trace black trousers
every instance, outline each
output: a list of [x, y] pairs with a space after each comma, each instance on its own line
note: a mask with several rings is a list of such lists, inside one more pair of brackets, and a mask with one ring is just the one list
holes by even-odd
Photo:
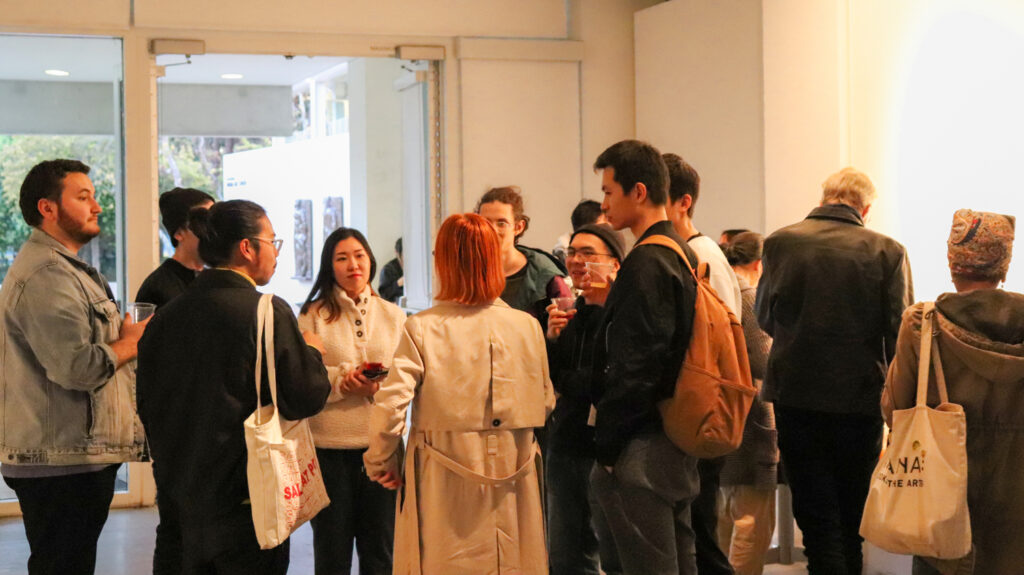
[[211, 558], [198, 563], [186, 562], [182, 573], [189, 575], [287, 575], [290, 557], [290, 540], [286, 540], [280, 545], [272, 549], [264, 550], [260, 549], [255, 533], [249, 534], [236, 546], [217, 554]]
[[622, 571], [613, 537], [602, 510], [598, 504], [590, 486], [590, 477], [595, 461], [593, 457], [549, 451], [545, 461], [547, 517], [549, 540], [550, 575], [599, 575], [603, 572], [607, 575], [621, 575]]
[[118, 463], [95, 472], [44, 478], [4, 478], [5, 482], [14, 490], [18, 497], [30, 550], [28, 569], [29, 575], [92, 575], [95, 570], [97, 542], [108, 515], [109, 507], [112, 500]]
[[783, 407], [776, 404], [775, 408], [780, 452], [792, 493], [794, 517], [803, 533], [803, 539], [810, 575], [860, 575], [863, 568], [862, 544], [859, 529], [872, 474], [881, 450], [882, 417], [856, 414], [834, 414]]
[[362, 458], [365, 449], [318, 449], [317, 455], [331, 504], [311, 520], [314, 536], [314, 558], [316, 575], [350, 574], [354, 541], [359, 559], [360, 575], [388, 575], [392, 574], [396, 492], [385, 488], [367, 477]]
[[699, 575], [732, 575], [734, 571], [726, 555], [720, 547], [717, 536], [718, 520], [718, 506], [720, 487], [720, 475], [725, 463], [725, 457], [713, 459], [699, 459], [698, 464], [698, 472], [700, 480], [700, 493], [691, 505], [691, 522], [695, 537], [697, 571]]
[[156, 528], [156, 537], [153, 560], [153, 575], [179, 575], [182, 570], [182, 563], [183, 547], [180, 520], [176, 509], [167, 498], [161, 496], [161, 477], [159, 464], [153, 461], [153, 472], [157, 487], [156, 504], [158, 510], [159, 522]]

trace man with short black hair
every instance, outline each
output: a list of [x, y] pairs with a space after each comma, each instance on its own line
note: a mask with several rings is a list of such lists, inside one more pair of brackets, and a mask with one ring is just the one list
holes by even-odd
[[[160, 308], [183, 293], [203, 268], [204, 264], [199, 254], [199, 240], [187, 225], [191, 210], [208, 209], [215, 201], [213, 197], [197, 189], [177, 187], [159, 196], [159, 205], [163, 226], [170, 237], [175, 250], [174, 255], [165, 261], [144, 280], [136, 296], [136, 302], [152, 303]], [[153, 559], [153, 575], [176, 574], [181, 572], [182, 558], [182, 545], [180, 520], [172, 507], [161, 493], [159, 462], [154, 460], [154, 476], [158, 490], [156, 500], [159, 515]]]
[[129, 315], [122, 319], [106, 278], [75, 254], [100, 233], [98, 217], [101, 212], [87, 166], [76, 160], [49, 160], [32, 167], [22, 184], [19, 202], [24, 220], [34, 229], [11, 265], [0, 291], [0, 343], [3, 360], [0, 369], [0, 474], [18, 496], [30, 550], [28, 570], [31, 574], [94, 573], [97, 542], [112, 500], [117, 469], [122, 462], [141, 460], [144, 449], [144, 431], [135, 412], [135, 372], [126, 364], [137, 356], [137, 344], [148, 321], [134, 325]]
[[[642, 141], [624, 140], [606, 149], [595, 162], [595, 170], [602, 170], [603, 209], [609, 224], [616, 229], [629, 228], [639, 241], [623, 262], [606, 299], [604, 320], [600, 323], [594, 354], [596, 418], [595, 423], [596, 464], [590, 481], [613, 534], [624, 572], [628, 575], [672, 575], [696, 573], [693, 532], [690, 526], [690, 502], [698, 495], [697, 459], [681, 451], [665, 435], [657, 403], [672, 396], [692, 331], [697, 290], [696, 281], [674, 251], [661, 246], [640, 244], [655, 234], [673, 239], [693, 263], [697, 257], [673, 228], [666, 215], [668, 172], [659, 150]], [[585, 279], [583, 289], [591, 288]]]
[[859, 529], [872, 473], [881, 451], [882, 423], [879, 405], [888, 365], [894, 353], [903, 310], [914, 302], [909, 265], [904, 247], [891, 238], [865, 228], [864, 222], [875, 198], [875, 187], [865, 174], [849, 167], [830, 176], [823, 184], [822, 202], [803, 221], [778, 230], [765, 240], [756, 307], [760, 326], [774, 339], [768, 361], [763, 394], [774, 403], [780, 453], [792, 493], [794, 517], [801, 528], [810, 574], [860, 575], [863, 564]]
[[403, 246], [401, 237], [399, 237], [394, 246], [396, 257], [386, 263], [382, 268], [379, 281], [379, 292], [381, 297], [393, 303], [398, 304], [404, 294]]
[[188, 227], [189, 212], [194, 209], [207, 209], [215, 202], [214, 198], [208, 194], [196, 189], [178, 187], [164, 193], [159, 197], [159, 205], [163, 226], [170, 237], [175, 250], [173, 256], [165, 261], [144, 280], [136, 296], [136, 301], [155, 304], [158, 308], [167, 303], [182, 293], [195, 278], [196, 274], [203, 269], [203, 263], [198, 251], [198, 239]]

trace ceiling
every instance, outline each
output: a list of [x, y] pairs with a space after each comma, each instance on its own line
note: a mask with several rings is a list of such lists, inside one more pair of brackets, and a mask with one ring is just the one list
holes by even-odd
[[[0, 35], [0, 80], [79, 82], [111, 82], [122, 76], [122, 49], [120, 39], [19, 35]], [[157, 64], [167, 66], [165, 77], [159, 81], [168, 83], [262, 85], [290, 86], [330, 70], [333, 75], [345, 73], [350, 58], [295, 56], [291, 59], [273, 55], [238, 55], [212, 54], [191, 57], [191, 65], [168, 65], [185, 61], [185, 56], [163, 55], [157, 57]], [[60, 78], [46, 75], [44, 70], [56, 69], [68, 72], [69, 76]], [[241, 79], [224, 79], [220, 76], [227, 73], [243, 74]]]

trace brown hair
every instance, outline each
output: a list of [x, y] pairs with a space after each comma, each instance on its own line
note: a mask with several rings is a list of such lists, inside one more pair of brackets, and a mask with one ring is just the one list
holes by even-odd
[[488, 304], [500, 296], [505, 286], [505, 278], [501, 263], [501, 242], [494, 227], [484, 218], [476, 214], [455, 214], [446, 219], [439, 230], [435, 245], [435, 266], [440, 286], [436, 299], [456, 302], [468, 305]]
[[521, 235], [524, 235], [529, 226], [530, 218], [525, 213], [524, 203], [521, 190], [518, 186], [507, 186], [489, 189], [479, 200], [474, 211], [479, 215], [482, 204], [498, 202], [512, 206], [514, 220], [513, 224], [520, 221], [524, 221], [524, 227]]

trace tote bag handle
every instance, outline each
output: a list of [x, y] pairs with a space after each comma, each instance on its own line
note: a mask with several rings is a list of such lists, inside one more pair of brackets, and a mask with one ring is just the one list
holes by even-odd
[[937, 388], [941, 404], [948, 403], [947, 388], [937, 342], [934, 338], [934, 329], [936, 311], [934, 302], [925, 302], [923, 310], [922, 332], [918, 374], [916, 405], [921, 406], [927, 404], [927, 397], [929, 374], [929, 363], [933, 366], [935, 371]]
[[265, 422], [261, 420], [262, 412], [261, 388], [262, 380], [263, 349], [266, 348], [267, 361], [268, 381], [272, 401], [274, 417], [278, 415], [276, 368], [274, 341], [274, 314], [272, 301], [273, 294], [263, 294], [260, 298], [257, 311], [257, 350], [255, 372], [255, 384], [257, 397], [256, 416], [256, 424], [260, 425]]

